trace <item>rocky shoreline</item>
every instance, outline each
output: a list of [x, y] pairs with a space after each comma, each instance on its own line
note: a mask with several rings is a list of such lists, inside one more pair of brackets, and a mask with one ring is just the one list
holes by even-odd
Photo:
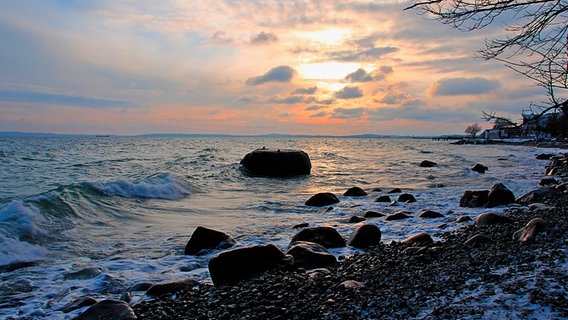
[[[259, 274], [249, 279], [230, 284], [213, 286], [189, 280], [177, 284], [156, 298], [142, 301], [129, 307], [125, 302], [109, 301], [120, 307], [122, 319], [267, 319], [374, 319], [391, 318], [395, 319], [516, 318], [559, 319], [568, 317], [568, 196], [565, 191], [568, 174], [568, 155], [553, 159], [545, 172], [553, 174], [556, 180], [547, 190], [555, 190], [557, 197], [541, 199], [536, 195], [524, 205], [510, 205], [506, 212], [510, 222], [485, 225], [468, 224], [456, 231], [441, 234], [442, 240], [427, 244], [418, 244], [404, 241], [372, 246], [353, 256], [340, 258], [338, 262], [325, 268], [310, 269], [282, 266]], [[547, 222], [534, 239], [513, 236], [537, 217]], [[79, 319], [95, 319], [96, 314], [86, 310]]]

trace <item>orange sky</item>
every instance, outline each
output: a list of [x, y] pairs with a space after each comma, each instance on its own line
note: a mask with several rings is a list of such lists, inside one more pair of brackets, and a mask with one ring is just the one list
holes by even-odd
[[545, 101], [545, 92], [496, 62], [474, 58], [474, 53], [497, 28], [474, 33], [459, 32], [411, 11], [403, 11], [407, 1], [65, 1], [25, 1], [7, 0], [0, 5], [0, 33], [4, 43], [0, 48], [0, 131], [110, 134], [191, 133], [265, 134], [269, 133], [341, 135], [371, 133], [377, 134], [418, 135], [462, 133], [467, 125], [477, 122], [489, 128], [481, 118], [483, 111], [493, 111], [518, 121], [522, 110], [531, 103]]

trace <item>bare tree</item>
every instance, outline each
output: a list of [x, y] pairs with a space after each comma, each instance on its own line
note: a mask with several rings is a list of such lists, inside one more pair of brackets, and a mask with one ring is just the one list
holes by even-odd
[[486, 27], [497, 20], [501, 23], [506, 23], [504, 29], [505, 33], [502, 38], [486, 40], [485, 47], [479, 52], [483, 58], [501, 61], [515, 71], [533, 80], [539, 85], [545, 88], [550, 101], [548, 107], [544, 107], [541, 115], [547, 111], [561, 108], [567, 112], [566, 99], [557, 96], [554, 90], [568, 90], [568, 51], [567, 47], [568, 37], [568, 1], [564, 0], [418, 0], [405, 9], [417, 9], [422, 13], [461, 30], [469, 31]]
[[474, 124], [470, 125], [466, 128], [464, 132], [467, 134], [468, 134], [473, 138], [482, 130], [481, 126], [477, 123]]

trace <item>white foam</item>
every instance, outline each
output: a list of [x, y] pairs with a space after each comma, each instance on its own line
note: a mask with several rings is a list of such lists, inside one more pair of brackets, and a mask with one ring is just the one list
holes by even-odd
[[172, 176], [167, 174], [163, 175], [158, 175], [139, 181], [131, 181], [119, 180], [106, 182], [92, 183], [91, 185], [98, 190], [110, 196], [118, 196], [128, 198], [134, 198], [138, 197], [143, 198], [159, 199], [176, 200], [181, 199], [191, 193], [188, 190], [180, 185]]

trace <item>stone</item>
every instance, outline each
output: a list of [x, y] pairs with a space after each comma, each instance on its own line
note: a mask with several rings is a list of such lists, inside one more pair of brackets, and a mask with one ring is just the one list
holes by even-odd
[[181, 279], [166, 281], [154, 284], [146, 291], [146, 295], [151, 296], [159, 296], [168, 294], [172, 294], [181, 291], [187, 291], [196, 286], [200, 284], [198, 281], [192, 278], [187, 278], [185, 279]]
[[344, 247], [346, 246], [346, 242], [338, 232], [337, 230], [331, 227], [315, 227], [311, 228], [307, 228], [302, 230], [298, 233], [292, 238], [291, 243], [299, 241], [303, 241], [312, 242], [319, 244], [326, 248], [333, 248]]
[[476, 234], [478, 235], [473, 236], [464, 242], [464, 245], [471, 247], [478, 247], [481, 245], [494, 242], [493, 241], [493, 240], [486, 236], [481, 234]]
[[299, 223], [301, 224], [297, 224], [293, 226], [293, 229], [296, 229], [305, 228], [309, 226], [309, 223]]
[[277, 149], [278, 150], [262, 148], [253, 151], [244, 156], [244, 157], [239, 163], [245, 168], [246, 172], [254, 176], [284, 177], [289, 176], [306, 175], [310, 174], [311, 168], [311, 162], [308, 154], [301, 150]]
[[507, 205], [515, 202], [515, 197], [512, 191], [507, 188], [506, 186], [500, 183], [494, 185], [488, 195], [488, 199], [487, 206], [489, 208], [495, 207], [503, 205]]
[[354, 231], [350, 236], [347, 243], [350, 246], [357, 248], [363, 249], [371, 246], [380, 244], [381, 236], [381, 231], [379, 227], [375, 225], [369, 224], [361, 226]]
[[469, 221], [470, 221], [474, 220], [470, 217], [468, 216], [460, 216], [456, 221], [457, 223], [461, 223]]
[[367, 193], [362, 189], [358, 187], [353, 187], [349, 189], [343, 194], [344, 196], [357, 197], [367, 196]]
[[554, 178], [543, 178], [545, 179], [541, 179], [539, 183], [540, 186], [550, 186], [559, 184], [558, 180], [557, 180]]
[[422, 245], [426, 245], [433, 244], [433, 240], [429, 234], [425, 232], [421, 232], [419, 233], [411, 236], [400, 242], [405, 243], [409, 243]]
[[207, 249], [225, 249], [233, 246], [236, 244], [235, 240], [226, 234], [222, 232], [200, 226], [195, 229], [185, 248], [185, 255], [195, 255], [199, 254], [202, 250]]
[[538, 154], [536, 157], [537, 160], [548, 160], [552, 159], [553, 156], [554, 158], [554, 154]]
[[391, 202], [391, 198], [389, 196], [385, 195], [381, 196], [380, 196], [373, 201], [376, 202], [389, 202], [389, 203]]
[[411, 194], [407, 193], [402, 193], [398, 198], [398, 202], [402, 202], [411, 203], [416, 202], [416, 198]]
[[110, 299], [101, 301], [95, 304], [90, 307], [76, 318], [78, 320], [101, 320], [105, 319], [122, 320], [126, 320], [137, 319], [137, 318], [134, 312], [126, 302], [118, 300], [112, 300]]
[[236, 282], [247, 278], [255, 274], [259, 273], [282, 266], [290, 265], [293, 261], [292, 257], [283, 253], [280, 249], [273, 244], [267, 244], [265, 245], [258, 245], [233, 249], [221, 252], [212, 257], [208, 264], [210, 275], [215, 286]]
[[326, 192], [324, 193], [318, 193], [309, 198], [305, 203], [305, 205], [310, 206], [315, 206], [320, 207], [330, 205], [335, 203], [339, 203], [341, 201], [332, 193]]
[[385, 216], [385, 214], [380, 212], [372, 211], [366, 211], [364, 217], [367, 218], [374, 218], [381, 217]]
[[352, 280], [347, 280], [341, 283], [340, 283], [339, 287], [346, 289], [357, 291], [365, 287], [364, 284], [358, 281]]
[[444, 215], [438, 212], [430, 210], [425, 210], [418, 216], [421, 218], [439, 218], [444, 217]]
[[521, 229], [517, 231], [513, 234], [513, 238], [515, 241], [526, 242], [534, 242], [537, 235], [541, 232], [551, 229], [552, 225], [553, 224], [540, 218], [534, 218], [529, 222]]
[[503, 223], [511, 223], [512, 221], [511, 219], [505, 216], [492, 212], [487, 212], [480, 214], [474, 221], [476, 226], [493, 225]]
[[408, 213], [403, 211], [399, 211], [395, 213], [387, 216], [385, 219], [385, 220], [390, 221], [401, 220], [410, 218], [411, 217], [407, 214]]
[[465, 191], [460, 200], [460, 207], [476, 208], [485, 206], [488, 202], [489, 190], [473, 191], [469, 190]]
[[347, 221], [350, 223], [358, 223], [366, 220], [366, 218], [361, 217], [357, 216], [353, 216]]
[[433, 167], [437, 166], [437, 163], [432, 161], [426, 160], [425, 160], [421, 162], [419, 166], [422, 167]]
[[477, 163], [471, 168], [471, 171], [478, 172], [476, 173], [484, 174], [488, 169], [488, 167], [484, 165]]
[[98, 301], [94, 298], [90, 296], [84, 296], [66, 304], [58, 309], [56, 310], [61, 311], [64, 313], [68, 313], [75, 310], [82, 308], [86, 306], [90, 306], [96, 304]]
[[91, 279], [96, 277], [102, 274], [102, 269], [99, 267], [89, 267], [73, 272], [65, 273], [63, 277], [66, 280], [82, 280]]
[[547, 187], [541, 187], [541, 188], [531, 191], [516, 199], [516, 203], [522, 205], [529, 205], [533, 203], [549, 203], [549, 204], [554, 202], [562, 196], [562, 192], [555, 188]]
[[297, 267], [301, 267], [311, 269], [324, 267], [335, 264], [337, 260], [334, 255], [329, 252], [326, 248], [316, 243], [301, 241], [291, 243], [289, 248], [286, 253], [294, 257], [294, 265]]
[[403, 191], [399, 188], [395, 188], [391, 190], [387, 193], [390, 194], [396, 193], [400, 193]]

